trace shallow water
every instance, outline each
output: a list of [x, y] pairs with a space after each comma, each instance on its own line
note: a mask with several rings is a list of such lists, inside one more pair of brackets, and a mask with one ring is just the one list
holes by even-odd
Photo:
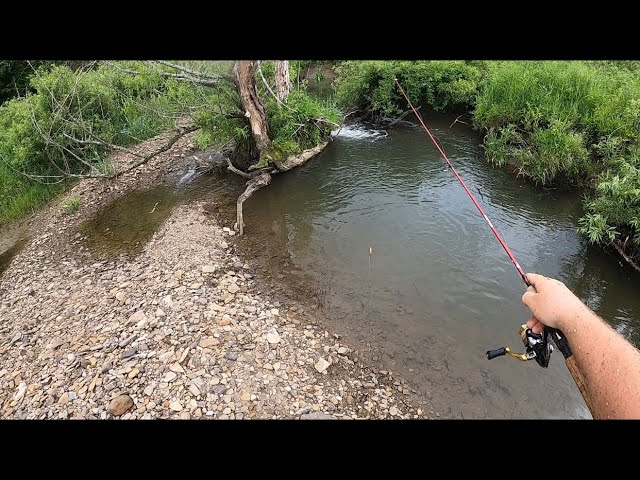
[[[249, 233], [266, 241], [284, 237], [293, 264], [313, 279], [304, 287], [312, 289], [336, 329], [358, 344], [380, 367], [400, 371], [415, 384], [443, 418], [579, 418], [590, 416], [559, 352], [554, 354], [548, 371], [531, 362], [525, 364], [506, 357], [488, 361], [484, 351], [504, 345], [522, 351], [517, 328], [529, 318], [520, 300], [524, 287], [507, 256], [425, 134], [420, 130], [409, 128], [380, 131], [346, 127], [321, 155], [300, 169], [274, 177], [271, 187], [258, 191], [245, 205]], [[621, 265], [613, 255], [588, 245], [575, 231], [581, 200], [576, 194], [541, 191], [503, 170], [491, 169], [483, 159], [479, 136], [458, 123], [450, 130], [451, 119], [431, 120], [430, 124], [456, 168], [472, 189], [525, 270], [559, 278], [636, 345], [640, 345], [640, 275]], [[370, 245], [373, 252], [371, 266], [368, 254]]]

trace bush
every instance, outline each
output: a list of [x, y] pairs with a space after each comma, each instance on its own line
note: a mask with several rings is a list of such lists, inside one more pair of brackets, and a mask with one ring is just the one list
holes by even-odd
[[[192, 108], [203, 108], [207, 103], [207, 94], [195, 86], [161, 76], [156, 67], [151, 67], [141, 62], [126, 62], [123, 66], [138, 70], [140, 75], [129, 75], [109, 65], [101, 65], [94, 69], [75, 71], [64, 65], [49, 65], [41, 67], [30, 78], [31, 93], [21, 98], [15, 98], [0, 106], [0, 223], [19, 216], [61, 190], [67, 183], [59, 178], [63, 170], [73, 174], [86, 172], [91, 168], [97, 173], [109, 172], [113, 167], [104, 161], [111, 148], [97, 143], [124, 145], [149, 138], [173, 126], [174, 119]], [[43, 185], [53, 181], [60, 182], [55, 185]], [[31, 179], [24, 176], [22, 172], [29, 174]]]
[[469, 108], [474, 104], [477, 91], [483, 78], [484, 69], [479, 63], [459, 61], [349, 61], [337, 66], [338, 78], [336, 84], [336, 93], [339, 104], [345, 108], [367, 110], [375, 118], [380, 118], [386, 115], [395, 115], [407, 109], [406, 101], [399, 92], [394, 80], [396, 76], [413, 104], [425, 105], [440, 111]]
[[500, 167], [512, 158], [520, 172], [539, 184], [566, 183], [583, 185], [589, 188], [595, 178], [596, 187], [585, 199], [585, 215], [580, 221], [579, 230], [595, 243], [607, 243], [625, 235], [639, 243], [638, 220], [640, 216], [640, 183], [637, 148], [640, 143], [640, 75], [636, 65], [628, 62], [494, 62], [488, 64], [489, 74], [478, 96], [474, 118], [475, 125], [488, 130], [485, 147], [487, 161]]

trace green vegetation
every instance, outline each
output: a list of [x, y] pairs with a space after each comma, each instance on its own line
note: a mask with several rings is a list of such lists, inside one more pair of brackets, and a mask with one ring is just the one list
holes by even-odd
[[585, 214], [579, 224], [579, 230], [594, 243], [608, 243], [619, 238], [631, 252], [640, 246], [638, 223], [640, 216], [640, 184], [638, 148], [640, 144], [640, 70], [637, 62], [501, 62], [488, 64], [487, 79], [477, 98], [474, 115], [475, 125], [488, 131], [485, 146], [487, 159], [496, 166], [503, 166], [510, 160], [521, 174], [542, 185], [574, 185], [586, 189]]
[[582, 62], [368, 62], [345, 62], [337, 69], [340, 75], [336, 87], [337, 98], [345, 109], [360, 109], [374, 120], [397, 115], [406, 108], [392, 80], [396, 75], [410, 97], [420, 104], [439, 110], [450, 111], [462, 108], [472, 111], [475, 127], [485, 131], [485, 154], [488, 161], [498, 167], [509, 165], [538, 185], [566, 185], [584, 189], [586, 195], [584, 204], [585, 214], [579, 224], [579, 231], [587, 236], [591, 242], [605, 244], [618, 239], [631, 254], [640, 256], [640, 63], [616, 61]]
[[70, 215], [76, 212], [80, 209], [82, 203], [82, 199], [78, 196], [74, 195], [64, 201], [61, 206], [64, 213]]
[[[199, 128], [196, 141], [199, 148], [230, 146], [235, 159], [246, 166], [256, 157], [247, 120], [242, 113], [236, 89], [232, 82], [221, 81], [212, 86], [201, 86], [179, 79], [171, 67], [149, 62], [119, 62], [113, 63], [81, 62], [70, 66], [61, 62], [41, 64], [34, 69], [25, 62], [0, 62], [0, 75], [7, 73], [4, 86], [21, 81], [20, 95], [0, 105], [0, 224], [31, 211], [67, 187], [75, 179], [85, 175], [109, 176], [116, 172], [108, 157], [114, 146], [126, 146], [149, 138], [175, 126], [176, 122], [188, 116]], [[284, 105], [277, 103], [259, 78], [257, 83], [267, 116], [274, 157], [284, 157], [314, 146], [326, 137], [340, 119], [339, 111], [331, 101], [313, 99], [306, 91], [306, 83], [297, 79], [302, 67], [302, 62], [292, 62], [291, 72], [294, 88]], [[232, 62], [180, 62], [183, 67], [212, 75], [227, 75], [231, 73]], [[268, 83], [273, 84], [273, 62], [263, 62], [263, 71]]]
[[481, 62], [443, 61], [351, 61], [343, 63], [337, 67], [338, 78], [336, 84], [337, 101], [346, 108], [364, 110], [373, 120], [379, 120], [386, 116], [399, 114], [407, 109], [405, 101], [397, 89], [394, 79], [397, 77], [407, 94], [417, 104], [426, 105], [438, 111], [468, 109], [473, 105], [478, 89], [483, 82], [485, 65]]
[[113, 167], [104, 162], [113, 145], [124, 146], [153, 136], [173, 126], [174, 120], [188, 111], [190, 106], [205, 103], [208, 99], [203, 90], [186, 83], [160, 76], [157, 70], [140, 63], [129, 62], [121, 66], [140, 70], [140, 75], [127, 74], [112, 66], [102, 65], [77, 72], [64, 65], [44, 66], [30, 77], [30, 93], [22, 97], [12, 99], [0, 107], [0, 223], [18, 217], [36, 207], [66, 187], [74, 175], [83, 173], [96, 174], [109, 174]]

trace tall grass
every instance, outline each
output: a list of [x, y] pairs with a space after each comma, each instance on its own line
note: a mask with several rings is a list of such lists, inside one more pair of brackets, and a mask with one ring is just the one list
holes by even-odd
[[476, 126], [487, 130], [485, 149], [487, 159], [496, 166], [503, 166], [510, 159], [523, 175], [542, 185], [571, 184], [586, 187], [585, 215], [580, 221], [579, 230], [595, 243], [606, 243], [623, 237], [640, 245], [638, 222], [640, 215], [640, 183], [637, 148], [640, 144], [640, 71], [637, 64], [618, 62], [556, 62], [489, 62], [487, 80], [477, 97], [474, 119]]

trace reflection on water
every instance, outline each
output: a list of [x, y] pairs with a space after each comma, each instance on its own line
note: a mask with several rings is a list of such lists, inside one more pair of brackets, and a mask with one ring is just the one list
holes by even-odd
[[[394, 129], [387, 132], [346, 127], [320, 156], [298, 170], [274, 177], [271, 187], [259, 191], [245, 203], [245, 217], [252, 234], [266, 241], [284, 235], [294, 264], [313, 278], [312, 288], [335, 327], [368, 353], [377, 365], [404, 373], [443, 416], [459, 418], [553, 418], [584, 417], [589, 415], [558, 351], [552, 359], [550, 368], [544, 371], [533, 362], [522, 364], [504, 357], [488, 363], [483, 352], [501, 345], [521, 346], [516, 330], [529, 316], [519, 300], [525, 288], [505, 254], [459, 184], [444, 165], [427, 136], [417, 129]], [[574, 194], [540, 191], [502, 170], [490, 169], [483, 159], [478, 137], [458, 124], [449, 130], [450, 120], [427, 119], [451, 159], [525, 269], [561, 279], [583, 299], [636, 345], [640, 344], [639, 326], [640, 298], [635, 293], [640, 282], [639, 274], [620, 266], [615, 257], [589, 245], [574, 230], [580, 211], [580, 197]], [[368, 256], [369, 246], [374, 250], [370, 269]]]

